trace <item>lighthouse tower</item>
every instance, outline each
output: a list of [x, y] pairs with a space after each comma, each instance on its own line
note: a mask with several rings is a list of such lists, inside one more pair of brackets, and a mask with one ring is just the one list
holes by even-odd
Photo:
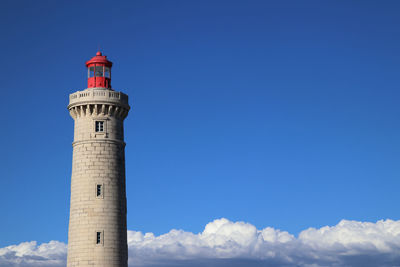
[[74, 122], [73, 161], [72, 166], [71, 189], [67, 267], [83, 266], [104, 267], [127, 267], [128, 254], [127, 244], [125, 172], [124, 133], [123, 122], [129, 112], [128, 96], [121, 92], [114, 91], [111, 87], [111, 71], [112, 63], [98, 51], [95, 57], [86, 62], [88, 73], [88, 88], [82, 91], [78, 91], [70, 95], [68, 108]]

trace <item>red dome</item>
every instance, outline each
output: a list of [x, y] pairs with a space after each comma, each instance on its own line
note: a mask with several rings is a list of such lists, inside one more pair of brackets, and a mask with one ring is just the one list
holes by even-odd
[[110, 67], [112, 66], [112, 62], [108, 60], [107, 61], [107, 56], [103, 56], [101, 52], [99, 51], [98, 51], [95, 56], [88, 61], [86, 63], [87, 68], [89, 65], [96, 64], [101, 64]]

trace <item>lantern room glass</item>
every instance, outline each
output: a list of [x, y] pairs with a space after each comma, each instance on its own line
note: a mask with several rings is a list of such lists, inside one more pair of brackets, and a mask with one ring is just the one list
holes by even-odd
[[103, 66], [95, 66], [95, 76], [98, 77], [103, 77]]
[[89, 77], [94, 77], [94, 67], [90, 67], [88, 70], [88, 77], [91, 78]]
[[111, 78], [111, 72], [109, 67], [105, 67], [104, 69], [105, 69], [104, 73], [104, 77], [109, 78]]

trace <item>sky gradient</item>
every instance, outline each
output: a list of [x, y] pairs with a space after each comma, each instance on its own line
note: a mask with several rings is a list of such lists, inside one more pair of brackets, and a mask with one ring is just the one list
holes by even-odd
[[396, 1], [202, 1], [14, 1], [4, 0], [0, 12], [1, 55], [0, 84], [3, 103], [0, 107], [2, 115], [0, 193], [0, 248], [33, 240], [43, 244], [52, 240], [67, 243], [73, 128], [73, 121], [66, 108], [69, 94], [86, 88], [86, 71], [84, 63], [100, 49], [113, 63], [112, 87], [129, 95], [131, 110], [125, 123], [128, 218], [128, 229], [158, 236], [177, 228], [195, 234], [203, 232], [205, 225], [224, 217], [231, 222], [246, 222], [261, 230], [270, 227], [288, 232], [295, 237], [306, 229], [338, 225], [341, 220], [375, 223], [379, 220], [399, 220], [400, 152], [399, 98], [400, 72], [400, 2]]

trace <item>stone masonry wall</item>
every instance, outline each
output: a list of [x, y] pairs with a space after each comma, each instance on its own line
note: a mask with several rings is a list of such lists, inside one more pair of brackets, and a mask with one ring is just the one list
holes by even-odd
[[[71, 198], [68, 243], [68, 252], [67, 267], [93, 266], [100, 267], [127, 267], [127, 238], [126, 215], [125, 164], [123, 133], [123, 120], [127, 113], [111, 112], [117, 108], [119, 103], [87, 104], [80, 107], [78, 103], [69, 108], [75, 120], [73, 151], [73, 161], [71, 181]], [[104, 121], [104, 132], [95, 132], [95, 121]], [[93, 112], [105, 105], [110, 112]], [[101, 185], [101, 196], [97, 192], [97, 185]], [[97, 239], [97, 233], [101, 233], [101, 243]], [[87, 109], [85, 113], [84, 106]]]

